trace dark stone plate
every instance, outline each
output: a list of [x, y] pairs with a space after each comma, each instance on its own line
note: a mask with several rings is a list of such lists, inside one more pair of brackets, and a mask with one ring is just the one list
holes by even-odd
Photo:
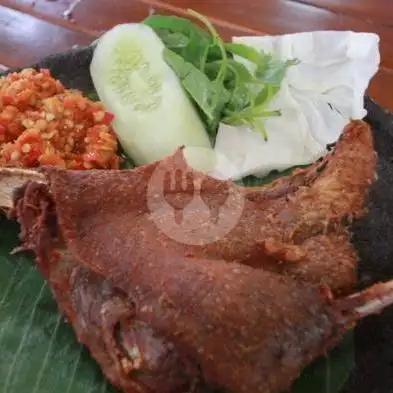
[[[373, 127], [375, 146], [379, 156], [378, 169], [378, 180], [372, 188], [369, 203], [369, 214], [362, 220], [354, 225], [354, 237], [353, 241], [360, 255], [359, 280], [359, 286], [364, 287], [379, 281], [383, 281], [393, 278], [393, 115], [376, 104], [367, 96], [365, 100], [368, 113], [367, 120]], [[393, 393], [393, 306], [379, 316], [370, 317], [362, 322], [356, 329], [356, 366], [342, 393]], [[82, 90], [86, 93], [93, 91], [93, 86], [89, 71], [93, 48], [76, 48], [71, 51], [47, 57], [32, 67], [48, 68], [56, 78], [62, 81], [66, 87]]]

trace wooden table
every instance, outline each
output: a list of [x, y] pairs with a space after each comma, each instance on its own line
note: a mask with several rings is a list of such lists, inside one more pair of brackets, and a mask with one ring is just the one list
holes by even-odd
[[381, 39], [380, 49], [382, 58], [380, 71], [371, 84], [369, 92], [380, 104], [393, 111], [393, 0], [247, 0], [243, 2], [236, 0], [84, 0], [0, 0], [0, 63], [9, 67], [25, 66], [46, 55], [68, 49], [76, 44], [82, 45], [90, 42], [107, 29], [117, 24], [132, 21], [140, 21], [153, 12], [167, 14], [186, 15], [187, 8], [192, 8], [208, 16], [224, 36], [281, 33], [327, 29], [351, 30], [378, 33]]

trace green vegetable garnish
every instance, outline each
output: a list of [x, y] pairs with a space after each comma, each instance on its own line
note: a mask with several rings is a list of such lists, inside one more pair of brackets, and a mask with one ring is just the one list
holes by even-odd
[[[184, 88], [196, 106], [213, 141], [216, 135], [220, 122], [231, 125], [245, 125], [262, 133], [267, 140], [267, 135], [264, 125], [264, 118], [274, 116], [280, 116], [279, 108], [271, 110], [268, 106], [279, 90], [287, 69], [292, 66], [298, 64], [297, 60], [282, 61], [274, 58], [270, 55], [243, 44], [235, 43], [225, 43], [209, 20], [193, 10], [189, 10], [190, 15], [199, 21], [207, 29], [204, 30], [187, 19], [178, 17], [157, 15], [152, 15], [143, 22], [153, 28], [165, 44], [164, 59], [180, 79]], [[250, 71], [244, 64], [235, 60], [234, 55], [252, 63], [254, 70]]]

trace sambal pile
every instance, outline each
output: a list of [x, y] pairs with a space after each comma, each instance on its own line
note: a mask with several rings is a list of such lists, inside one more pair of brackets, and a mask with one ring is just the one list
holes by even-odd
[[116, 136], [111, 126], [113, 115], [105, 111], [101, 103], [92, 101], [82, 95], [79, 91], [66, 89], [60, 81], [54, 79], [48, 70], [26, 69], [18, 73], [12, 73], [0, 79], [0, 166], [27, 167], [35, 167], [43, 165], [51, 165], [71, 169], [117, 169], [122, 159], [117, 155], [118, 145]]

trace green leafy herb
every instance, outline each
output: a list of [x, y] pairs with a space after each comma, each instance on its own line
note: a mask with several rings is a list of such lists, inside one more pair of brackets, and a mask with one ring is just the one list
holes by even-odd
[[123, 162], [121, 166], [121, 169], [132, 169], [136, 167], [135, 163], [129, 158], [122, 147], [120, 145], [118, 153], [123, 160]]
[[[218, 74], [215, 80], [218, 83], [223, 83], [228, 67], [228, 58], [224, 43], [212, 24], [211, 24], [209, 20], [202, 15], [192, 10], [188, 10], [190, 14], [201, 21], [207, 28], [211, 35], [213, 39], [213, 45], [217, 46], [221, 54], [221, 62]], [[206, 53], [208, 53], [208, 49], [205, 52], [205, 59], [206, 57]]]
[[274, 96], [279, 90], [280, 88], [276, 86], [268, 85], [266, 85], [254, 96], [253, 101], [254, 106], [262, 106], [266, 107], [267, 103], [269, 103]]
[[262, 56], [261, 57], [261, 53], [252, 47], [244, 45], [245, 44], [235, 43], [227, 43], [226, 45], [225, 43], [225, 48], [230, 52], [238, 56], [250, 61], [258, 66], [265, 58], [266, 55]]
[[[184, 88], [196, 106], [214, 142], [218, 127], [221, 122], [230, 125], [245, 125], [262, 133], [267, 140], [267, 135], [264, 125], [264, 118], [280, 115], [279, 108], [270, 108], [271, 101], [279, 90], [288, 68], [298, 63], [294, 60], [282, 61], [275, 59], [271, 55], [257, 50], [249, 46], [238, 43], [225, 43], [207, 18], [193, 10], [189, 10], [190, 16], [195, 18], [205, 29], [199, 27], [188, 19], [170, 16], [152, 15], [143, 22], [153, 28], [163, 41], [166, 47], [164, 58], [180, 79]], [[234, 56], [252, 63], [252, 67], [248, 68]]]
[[202, 41], [204, 45], [212, 43], [212, 39], [210, 35], [204, 30], [194, 24], [188, 19], [180, 17], [174, 16], [166, 16], [155, 14], [145, 19], [143, 23], [149, 26], [155, 30], [167, 30], [174, 33], [180, 33], [188, 37], [198, 37]]
[[99, 101], [99, 99], [98, 94], [94, 91], [90, 92], [90, 93], [86, 95], [88, 99], [90, 99], [92, 101]]
[[[201, 65], [202, 59], [215, 58], [219, 57], [219, 53], [213, 44], [214, 40], [207, 32], [194, 24], [189, 19], [173, 16], [152, 15], [145, 19], [144, 24], [150, 26], [162, 40], [167, 48], [173, 51], [182, 57], [187, 62], [189, 62], [199, 69]], [[187, 45], [186, 43], [185, 39], [187, 39]]]
[[170, 32], [167, 30], [161, 29], [156, 31], [164, 43], [167, 48], [176, 49], [180, 49], [185, 48], [189, 45], [190, 41], [189, 37], [181, 33], [177, 32]]
[[242, 64], [232, 59], [228, 59], [228, 66], [233, 75], [235, 82], [235, 87], [244, 86], [246, 86], [247, 83], [251, 84], [252, 83], [258, 84], [259, 82], [251, 72]]
[[256, 50], [256, 49], [240, 43], [227, 43], [224, 47], [234, 55], [242, 58], [252, 63], [254, 71], [252, 81], [245, 82], [247, 85], [249, 96], [248, 104], [241, 110], [238, 109], [234, 111], [230, 109], [225, 112], [225, 116], [222, 121], [228, 124], [244, 124], [261, 131], [267, 140], [267, 135], [262, 118], [281, 115], [280, 110], [267, 110], [272, 100], [279, 90], [288, 68], [299, 63], [295, 60], [283, 61], [273, 59], [272, 55]]
[[271, 59], [269, 63], [262, 68], [257, 70], [257, 77], [262, 77], [267, 85], [271, 85], [279, 88], [285, 76], [287, 69], [290, 67], [298, 64], [298, 60], [288, 60], [284, 62], [275, 59]]
[[220, 111], [228, 99], [229, 94], [225, 89], [222, 83], [218, 81], [211, 81], [205, 74], [190, 63], [186, 62], [181, 56], [172, 51], [165, 49], [163, 55], [165, 60], [176, 73], [182, 83], [184, 88], [207, 117], [209, 121], [213, 121], [218, 116]]

